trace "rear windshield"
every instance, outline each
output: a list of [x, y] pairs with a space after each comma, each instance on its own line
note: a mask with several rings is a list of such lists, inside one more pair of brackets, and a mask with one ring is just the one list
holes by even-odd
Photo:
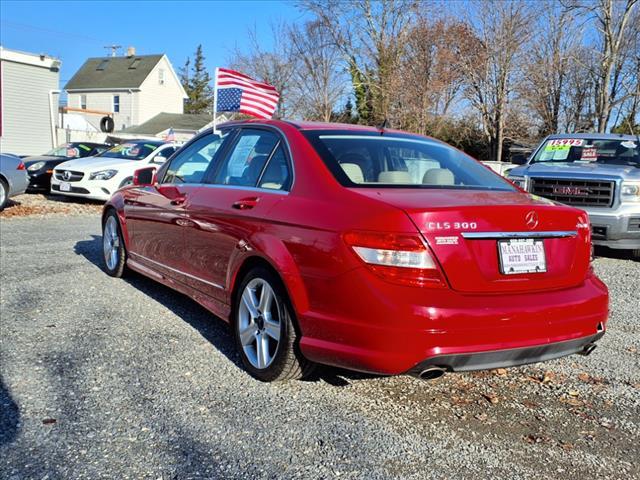
[[332, 132], [306, 131], [304, 133], [339, 182], [346, 187], [367, 188], [393, 187], [400, 188], [447, 188], [515, 191], [510, 183], [493, 173], [470, 157], [448, 145], [419, 137], [392, 135], [369, 134]]
[[640, 150], [637, 141], [618, 139], [575, 139], [566, 138], [562, 139], [550, 139], [545, 141], [534, 157], [531, 163], [554, 162], [584, 164], [591, 163], [629, 165], [640, 167]]
[[160, 143], [138, 142], [130, 142], [117, 145], [99, 156], [110, 158], [118, 158], [134, 160], [140, 160], [145, 158], [148, 156], [162, 144]]

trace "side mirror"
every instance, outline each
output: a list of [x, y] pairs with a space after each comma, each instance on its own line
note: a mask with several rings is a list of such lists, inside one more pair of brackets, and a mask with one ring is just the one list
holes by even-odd
[[153, 158], [153, 163], [158, 164], [162, 164], [166, 162], [167, 158], [161, 155], [159, 155]]
[[136, 170], [133, 176], [133, 185], [138, 186], [150, 186], [155, 183], [155, 179], [156, 167], [149, 167]]

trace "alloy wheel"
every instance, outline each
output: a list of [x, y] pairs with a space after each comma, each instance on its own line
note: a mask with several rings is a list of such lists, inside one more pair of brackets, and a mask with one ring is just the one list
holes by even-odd
[[105, 261], [109, 270], [115, 270], [118, 264], [119, 259], [120, 241], [117, 222], [114, 216], [110, 216], [106, 219], [103, 236], [103, 249]]
[[246, 356], [252, 366], [258, 369], [265, 369], [271, 365], [275, 359], [282, 334], [283, 306], [269, 283], [261, 278], [254, 278], [245, 287], [242, 294], [238, 312], [238, 319], [237, 326], [241, 345]]

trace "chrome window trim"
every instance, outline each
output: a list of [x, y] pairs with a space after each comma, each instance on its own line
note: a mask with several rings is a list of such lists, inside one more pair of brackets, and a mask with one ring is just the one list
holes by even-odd
[[208, 281], [196, 276], [187, 273], [165, 265], [161, 263], [134, 252], [131, 252], [131, 254], [153, 264], [169, 270], [171, 271], [195, 280], [214, 287], [223, 290], [226, 289], [222, 286], [213, 282]]
[[258, 187], [254, 187], [235, 185], [215, 184], [203, 183], [198, 184], [189, 184], [189, 185], [201, 187], [227, 189], [234, 190], [257, 191], [255, 192], [271, 193], [281, 195], [289, 195], [290, 192], [287, 190], [271, 189]]
[[519, 231], [521, 232], [462, 232], [461, 234], [463, 238], [472, 239], [512, 239], [535, 238], [562, 238], [577, 237], [577, 231], [545, 231], [525, 232]]

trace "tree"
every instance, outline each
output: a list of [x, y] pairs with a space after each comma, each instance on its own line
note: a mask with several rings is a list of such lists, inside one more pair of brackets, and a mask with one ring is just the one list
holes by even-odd
[[249, 46], [246, 53], [236, 48], [230, 59], [231, 66], [237, 70], [258, 80], [274, 86], [280, 95], [275, 117], [283, 118], [288, 116], [293, 106], [290, 106], [289, 97], [290, 84], [293, 72], [293, 65], [289, 43], [287, 40], [288, 26], [281, 23], [274, 23], [270, 25], [273, 41], [273, 47], [269, 50], [265, 50], [258, 39], [255, 27], [248, 32]]
[[213, 89], [211, 85], [211, 77], [204, 64], [205, 57], [202, 52], [202, 46], [198, 45], [195, 55], [192, 69], [189, 71], [190, 62], [190, 58], [187, 58], [185, 65], [181, 71], [180, 76], [181, 83], [187, 94], [188, 98], [185, 102], [184, 109], [185, 113], [212, 113]]
[[385, 119], [389, 117], [395, 93], [398, 88], [398, 70], [408, 33], [414, 19], [418, 4], [417, 0], [360, 0], [349, 2], [337, 0], [304, 0], [299, 3], [305, 9], [312, 12], [331, 34], [334, 44], [342, 52], [342, 56], [352, 79], [358, 116], [362, 123], [379, 124]]
[[567, 9], [561, 9], [560, 5], [552, 3], [541, 4], [542, 14], [537, 19], [534, 26], [538, 31], [546, 31], [545, 35], [535, 36], [526, 54], [527, 58], [524, 64], [524, 75], [520, 93], [527, 104], [540, 120], [539, 135], [544, 136], [559, 132], [563, 108], [563, 103], [567, 98], [567, 90], [569, 86], [569, 76], [573, 73], [587, 73], [583, 70], [572, 69], [572, 63], [579, 60], [574, 55], [578, 48], [580, 38], [574, 16]]
[[291, 102], [296, 105], [295, 113], [308, 120], [315, 120], [330, 121], [336, 104], [345, 94], [345, 79], [342, 71], [341, 56], [324, 24], [316, 20], [305, 24], [301, 27], [294, 25], [289, 28], [289, 37], [291, 48], [291, 58], [292, 66], [290, 92]]
[[[594, 21], [597, 37], [597, 43], [594, 51], [599, 59], [593, 65], [592, 74], [594, 86], [594, 105], [595, 125], [599, 133], [606, 132], [614, 108], [628, 98], [623, 93], [625, 70], [626, 64], [636, 43], [633, 37], [638, 34], [638, 25], [640, 18], [637, 14], [636, 8], [638, 0], [600, 0], [594, 1], [574, 0], [568, 4], [568, 9], [584, 13]], [[638, 72], [631, 73], [637, 77]]]
[[430, 15], [421, 15], [411, 29], [406, 42], [398, 72], [399, 86], [394, 96], [397, 103], [393, 105], [391, 116], [393, 125], [419, 133], [437, 135], [440, 127], [450, 108], [464, 84], [465, 76], [461, 63], [464, 57], [473, 53], [467, 46], [474, 43], [466, 37], [472, 34], [464, 23], [439, 20], [432, 21]]
[[505, 135], [505, 121], [508, 114], [509, 104], [519, 78], [523, 48], [529, 37], [531, 30], [531, 15], [527, 8], [527, 4], [518, 0], [507, 0], [496, 2], [483, 0], [473, 12], [474, 20], [466, 20], [474, 34], [467, 37], [472, 44], [464, 46], [471, 51], [475, 50], [475, 55], [465, 55], [462, 64], [467, 80], [466, 97], [479, 113], [484, 133], [490, 146], [492, 160], [501, 160]]

